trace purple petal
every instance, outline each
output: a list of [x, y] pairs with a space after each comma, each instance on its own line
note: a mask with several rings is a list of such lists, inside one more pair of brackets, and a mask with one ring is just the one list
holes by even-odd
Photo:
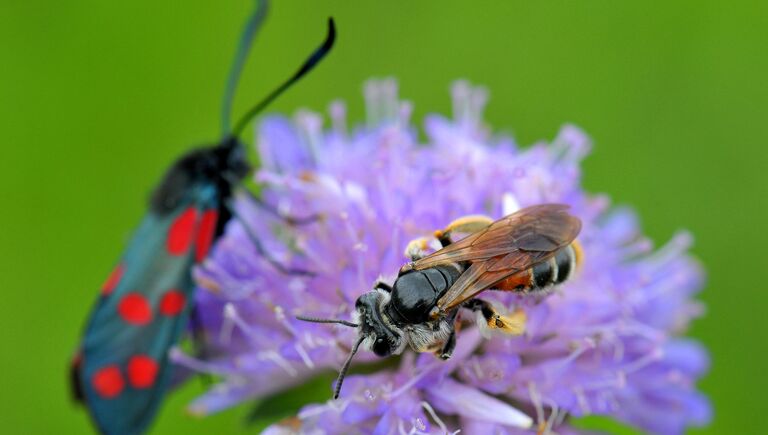
[[435, 407], [445, 413], [462, 416], [491, 423], [523, 428], [530, 428], [534, 422], [529, 416], [514, 408], [510, 405], [483, 393], [474, 388], [446, 378], [442, 383], [428, 388], [427, 393], [429, 400]]
[[313, 166], [313, 159], [308, 148], [304, 146], [301, 138], [292, 123], [283, 117], [273, 116], [264, 119], [259, 126], [258, 136], [259, 152], [262, 168], [271, 170], [276, 172], [297, 171], [308, 169]]
[[[406, 260], [402, 251], [411, 239], [429, 236], [452, 220], [468, 214], [485, 214], [497, 219], [514, 208], [546, 202], [565, 203], [583, 223], [579, 239], [585, 258], [573, 279], [540, 295], [485, 291], [481, 297], [510, 310], [523, 309], [529, 317], [524, 335], [481, 340], [475, 327], [467, 327], [472, 314], [464, 312], [454, 357], [447, 362], [406, 350], [398, 367], [348, 378], [339, 400], [305, 407], [294, 422], [305, 432], [346, 433], [444, 431], [523, 433], [532, 420], [549, 423], [556, 433], [574, 433], [562, 416], [605, 415], [627, 422], [646, 432], [675, 433], [709, 422], [712, 406], [694, 387], [710, 366], [704, 347], [681, 337], [703, 308], [694, 298], [705, 282], [702, 268], [688, 252], [692, 238], [684, 232], [656, 251], [641, 231], [636, 213], [627, 208], [612, 208], [608, 196], [587, 194], [581, 186], [581, 161], [591, 147], [587, 136], [576, 127], [564, 126], [554, 140], [523, 147], [493, 135], [481, 118], [487, 92], [460, 82], [453, 88], [454, 114], [449, 117], [436, 115], [426, 118], [426, 143], [421, 143], [416, 127], [410, 124], [411, 104], [398, 99], [396, 82], [371, 82], [366, 89], [367, 124], [348, 129], [345, 111], [335, 104], [330, 129], [323, 129], [321, 115], [302, 111], [292, 119], [270, 117], [260, 126], [259, 139], [263, 167], [258, 176], [263, 200], [286, 216], [320, 218], [302, 225], [289, 225], [273, 213], [240, 197], [236, 205], [240, 221], [230, 221], [207, 260], [194, 271], [200, 285], [210, 290], [196, 298], [214, 356], [204, 362], [189, 358], [184, 367], [215, 373], [225, 378], [198, 402], [206, 411], [221, 409], [341, 366], [358, 332], [355, 328], [298, 321], [296, 315], [351, 320], [357, 299], [381, 276], [391, 282]], [[285, 266], [313, 271], [311, 277], [283, 273]], [[377, 360], [371, 352], [360, 351], [352, 364]], [[246, 227], [260, 240], [256, 246], [247, 234]], [[445, 425], [459, 420], [463, 427]]]

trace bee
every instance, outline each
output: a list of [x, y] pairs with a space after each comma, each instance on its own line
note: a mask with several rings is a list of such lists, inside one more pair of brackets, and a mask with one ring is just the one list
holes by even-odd
[[[408, 346], [417, 352], [434, 352], [443, 360], [449, 359], [456, 345], [456, 324], [460, 308], [474, 312], [478, 326], [483, 332], [497, 331], [517, 336], [524, 332], [526, 319], [523, 310], [507, 315], [499, 311], [489, 302], [476, 297], [488, 289], [514, 292], [519, 294], [544, 293], [554, 285], [562, 283], [573, 275], [583, 256], [576, 238], [581, 228], [581, 221], [568, 213], [568, 206], [559, 204], [545, 204], [528, 207], [495, 221], [485, 216], [467, 216], [456, 220], [434, 234], [443, 248], [425, 256], [429, 243], [425, 237], [408, 243], [406, 255], [411, 261], [402, 266], [394, 283], [390, 285], [380, 280], [375, 283], [373, 290], [360, 296], [355, 303], [354, 321], [315, 318], [299, 316], [299, 320], [320, 323], [335, 323], [357, 328], [359, 336], [338, 375], [333, 398], [338, 398], [343, 380], [351, 362], [361, 345], [381, 357], [402, 353]], [[470, 234], [454, 243], [451, 236], [457, 233]]]

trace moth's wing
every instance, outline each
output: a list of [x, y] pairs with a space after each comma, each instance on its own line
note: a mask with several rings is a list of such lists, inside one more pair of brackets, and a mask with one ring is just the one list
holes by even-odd
[[79, 390], [100, 431], [111, 434], [142, 433], [153, 419], [171, 379], [171, 366], [168, 359], [168, 350], [179, 341], [188, 321], [193, 302], [191, 268], [195, 262], [204, 258], [213, 240], [221, 204], [220, 194], [214, 184], [195, 184], [188, 187], [174, 209], [161, 213], [150, 211], [132, 238], [126, 251], [105, 285], [88, 322], [73, 372], [74, 391]]
[[416, 262], [413, 268], [422, 269], [448, 263], [467, 261], [473, 262], [437, 303], [438, 308], [445, 311], [457, 306], [504, 279], [521, 272], [545, 260], [573, 241], [580, 231], [581, 223], [579, 219], [569, 214], [565, 205], [547, 204], [526, 208], [496, 221], [483, 230], [448, 246]]

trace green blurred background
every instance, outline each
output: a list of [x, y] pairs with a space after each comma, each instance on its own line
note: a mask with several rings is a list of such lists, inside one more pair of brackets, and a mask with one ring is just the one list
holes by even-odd
[[[766, 364], [765, 280], [768, 212], [768, 131], [765, 124], [768, 99], [768, 15], [765, 2], [679, 1], [376, 1], [275, 1], [235, 102], [238, 114], [295, 68], [324, 35], [326, 16], [335, 15], [340, 33], [335, 51], [319, 69], [270, 108], [287, 114], [302, 106], [322, 111], [333, 98], [347, 99], [353, 119], [362, 120], [361, 83], [370, 76], [394, 75], [400, 80], [401, 95], [416, 102], [416, 120], [431, 111], [450, 112], [448, 84], [461, 77], [489, 86], [492, 95], [486, 118], [494, 127], [513, 132], [522, 144], [553, 137], [563, 122], [576, 122], [593, 137], [597, 148], [585, 164], [585, 185], [593, 192], [608, 192], [616, 202], [633, 204], [642, 215], [645, 231], [661, 244], [677, 229], [689, 228], [697, 238], [694, 250], [709, 270], [708, 286], [702, 296], [709, 313], [690, 330], [712, 350], [713, 369], [700, 385], [714, 401], [716, 416], [707, 433], [765, 433], [759, 418], [767, 405], [768, 379], [761, 370]], [[167, 165], [190, 146], [217, 138], [220, 96], [241, 25], [252, 5], [249, 0], [104, 2], [92, 0], [48, 1], [1, 0], [0, 5], [0, 191], [3, 207], [0, 216], [0, 320], [3, 350], [0, 360], [0, 423], [6, 433], [84, 433], [90, 430], [86, 414], [69, 403], [65, 380], [65, 367], [95, 294], [144, 209], [145, 196]], [[202, 421], [185, 417], [182, 406], [204, 387], [195, 381], [168, 400], [154, 433], [241, 433], [245, 406]]]

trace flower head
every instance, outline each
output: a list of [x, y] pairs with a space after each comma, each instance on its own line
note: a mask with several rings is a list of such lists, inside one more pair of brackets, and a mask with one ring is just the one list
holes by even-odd
[[[320, 115], [301, 111], [293, 121], [278, 117], [268, 118], [259, 127], [257, 141], [263, 165], [256, 178], [264, 185], [263, 198], [283, 215], [310, 218], [305, 224], [288, 225], [272, 211], [241, 197], [237, 206], [238, 219], [231, 221], [211, 256], [195, 275], [202, 288], [199, 303], [205, 327], [213, 338], [213, 356], [203, 361], [175, 351], [177, 363], [221, 375], [223, 380], [191, 405], [193, 412], [209, 413], [299, 384], [318, 373], [340, 368], [356, 338], [354, 328], [297, 321], [295, 315], [351, 319], [355, 300], [381, 278], [390, 283], [406, 260], [402, 252], [409, 240], [428, 235], [457, 217], [477, 213], [499, 218], [522, 207], [543, 203], [566, 203], [584, 224], [579, 237], [586, 259], [578, 275], [543, 299], [487, 290], [482, 296], [510, 310], [524, 310], [528, 320], [524, 336], [482, 338], [474, 326], [461, 330], [452, 360], [440, 361], [431, 354], [404, 353], [394, 368], [348, 378], [339, 400], [305, 406], [292, 423], [311, 433], [449, 433], [461, 429], [466, 433], [573, 432], [568, 418], [594, 414], [610, 416], [654, 433], [681, 433], [686, 427], [706, 424], [711, 413], [707, 399], [696, 390], [695, 382], [708, 368], [707, 352], [697, 343], [681, 336], [691, 319], [702, 311], [691, 296], [702, 288], [702, 270], [687, 252], [692, 238], [684, 232], [656, 251], [641, 233], [632, 210], [610, 207], [606, 197], [586, 194], [580, 184], [580, 161], [589, 153], [590, 142], [578, 128], [566, 125], [552, 142], [521, 148], [510, 138], [494, 137], [481, 120], [487, 93], [462, 81], [453, 86], [454, 119], [430, 115], [425, 124], [427, 141], [423, 142], [410, 122], [411, 105], [398, 99], [394, 81], [372, 82], [365, 88], [368, 123], [349, 133], [343, 104], [331, 105], [331, 127], [324, 130]], [[364, 364], [377, 358], [362, 351], [352, 364]], [[311, 271], [312, 275], [286, 274], [285, 268]], [[285, 429], [277, 424], [270, 431]]]

